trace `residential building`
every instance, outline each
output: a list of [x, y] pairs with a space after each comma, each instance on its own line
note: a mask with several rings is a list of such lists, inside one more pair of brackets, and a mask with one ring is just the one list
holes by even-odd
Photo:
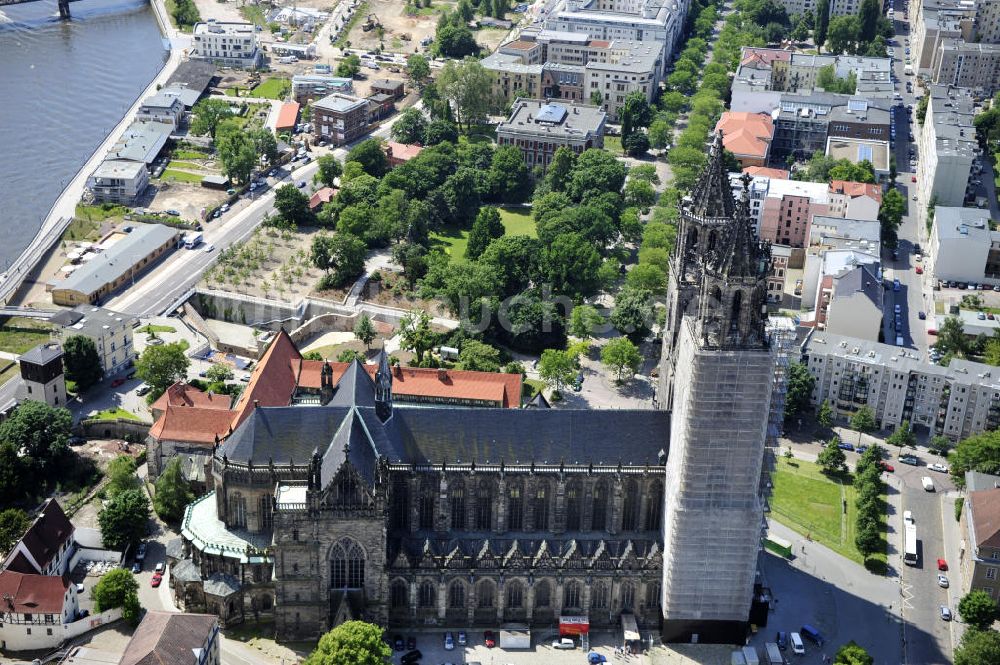
[[830, 216], [858, 220], [877, 220], [882, 200], [882, 188], [876, 184], [836, 180], [832, 180], [829, 187], [829, 207], [828, 211]]
[[171, 459], [180, 455], [187, 480], [204, 493], [206, 486], [206, 464], [217, 441], [228, 433], [235, 414], [230, 396], [201, 391], [185, 383], [175, 383], [150, 406], [154, 422], [147, 444], [149, 472], [151, 477], [157, 478]]
[[64, 625], [76, 620], [78, 605], [75, 585], [71, 583], [68, 576], [28, 574], [6, 569], [0, 572], [0, 592], [3, 620], [0, 624], [0, 647], [5, 653], [20, 651], [53, 649], [61, 644], [66, 637]]
[[367, 100], [341, 94], [332, 94], [313, 103], [313, 113], [314, 135], [317, 140], [325, 140], [333, 146], [340, 146], [351, 142], [365, 134], [369, 126], [369, 113]]
[[106, 159], [114, 161], [122, 160], [138, 162], [148, 167], [157, 157], [162, 150], [173, 130], [168, 124], [160, 122], [134, 121], [123, 133], [109, 151]]
[[324, 205], [333, 200], [339, 190], [331, 187], [323, 187], [313, 193], [309, 200], [309, 206], [310, 210], [316, 211]]
[[963, 0], [919, 0], [912, 4], [911, 37], [912, 43], [913, 65], [918, 74], [929, 75], [935, 55], [943, 41], [956, 39], [971, 42], [975, 41], [977, 7], [983, 1], [971, 2]]
[[[771, 177], [767, 175], [755, 175], [749, 171], [757, 166], [744, 169], [743, 173], [750, 175], [751, 179], [747, 187], [749, 200], [749, 214], [754, 223], [755, 232], [761, 235], [764, 207], [767, 197]], [[734, 196], [740, 196], [744, 188], [744, 182], [741, 174], [729, 173], [731, 188]], [[781, 179], [787, 179], [788, 172], [784, 172], [785, 177]]]
[[978, 152], [978, 147], [974, 125], [975, 103], [969, 91], [948, 86], [930, 85], [927, 93], [929, 97], [925, 119], [917, 138], [921, 158], [917, 166], [917, 192], [924, 204], [935, 198], [937, 206], [963, 206], [965, 199], [973, 162]]
[[825, 154], [834, 159], [845, 159], [856, 165], [866, 161], [872, 165], [874, 174], [877, 180], [888, 179], [890, 172], [890, 165], [891, 149], [888, 141], [880, 140], [869, 140], [849, 138], [836, 138], [832, 136], [826, 140]]
[[993, 223], [989, 217], [989, 211], [977, 209], [938, 206], [935, 210], [935, 216], [931, 232], [929, 245], [928, 268], [935, 279], [949, 281], [995, 285], [1000, 284], [1000, 231], [993, 230]]
[[208, 90], [213, 84], [218, 82], [219, 78], [218, 71], [215, 65], [209, 62], [198, 60], [187, 60], [180, 62], [168, 79], [163, 90], [170, 90], [172, 94], [176, 94], [184, 103], [189, 111], [194, 105]]
[[724, 147], [732, 152], [743, 168], [753, 166], [761, 167], [766, 166], [774, 133], [774, 124], [770, 115], [727, 111], [722, 114], [715, 128], [715, 132], [722, 132]]
[[165, 123], [175, 130], [179, 127], [183, 118], [185, 107], [184, 103], [178, 96], [162, 89], [157, 93], [143, 100], [136, 114], [136, 120], [143, 121]]
[[390, 116], [395, 110], [394, 98], [390, 95], [382, 93], [376, 93], [366, 98], [368, 105], [368, 117], [370, 123], [376, 122]]
[[816, 7], [817, 3], [816, 0], [781, 0], [780, 4], [784, 7], [789, 17], [800, 15], [808, 11], [815, 14]]
[[107, 202], [130, 206], [135, 205], [137, 200], [145, 191], [149, 183], [149, 176], [145, 162], [116, 159], [105, 159], [87, 179], [87, 189], [90, 193], [94, 202], [99, 203]]
[[882, 328], [884, 287], [882, 279], [879, 257], [861, 252], [830, 251], [826, 253], [814, 308], [815, 315], [814, 324], [817, 329], [851, 337], [877, 341]]
[[73, 307], [80, 304], [96, 304], [125, 284], [132, 281], [162, 256], [176, 247], [178, 235], [177, 229], [157, 224], [134, 224], [132, 232], [112, 244], [101, 247], [102, 251], [93, 259], [81, 265], [65, 279], [50, 284], [53, 304]]
[[197, 23], [192, 28], [193, 40], [189, 55], [192, 59], [209, 61], [218, 66], [248, 69], [256, 69], [262, 64], [262, 52], [258, 44], [256, 28], [254, 24], [245, 22], [226, 22], [211, 20]]
[[216, 615], [179, 613], [151, 610], [146, 613], [127, 644], [119, 665], [220, 665], [220, 629], [218, 619]]
[[1000, 477], [983, 473], [968, 471], [965, 475], [967, 493], [964, 503], [961, 521], [964, 542], [968, 544], [961, 560], [962, 582], [962, 592], [983, 591], [996, 601], [1000, 595]]
[[964, 88], [975, 91], [982, 97], [991, 97], [1000, 87], [1000, 44], [993, 44], [969, 42], [959, 39], [946, 39], [941, 41], [933, 55], [931, 66], [930, 78], [934, 83]]
[[281, 105], [275, 125], [276, 132], [287, 131], [295, 132], [294, 131], [298, 123], [300, 108], [300, 102], [286, 102]]
[[307, 104], [333, 93], [348, 94], [353, 93], [353, 81], [349, 78], [312, 74], [292, 76], [292, 99], [299, 104]]
[[886, 173], [888, 164], [888, 143], [890, 136], [890, 116], [887, 103], [872, 101], [854, 96], [820, 92], [808, 94], [781, 94], [779, 106], [767, 111], [773, 115], [775, 128], [771, 151], [773, 160], [782, 160], [790, 154], [802, 159], [808, 159], [815, 151], [824, 151], [830, 138], [837, 138], [879, 141], [886, 143]]
[[76, 550], [75, 529], [55, 499], [47, 499], [29, 528], [6, 556], [0, 569], [6, 571], [15, 571], [23, 574], [62, 577], [70, 573], [70, 563]]
[[72, 309], [59, 312], [49, 320], [58, 327], [55, 335], [64, 345], [71, 336], [84, 336], [94, 341], [103, 371], [106, 377], [112, 376], [132, 366], [136, 353], [133, 344], [133, 330], [138, 321], [132, 316], [92, 305], [79, 305]]
[[394, 168], [403, 164], [420, 154], [423, 149], [422, 146], [411, 144], [403, 144], [391, 141], [385, 142], [385, 151], [389, 161], [389, 166]]
[[491, 74], [492, 86], [492, 95], [497, 102], [509, 103], [522, 96], [535, 97], [541, 95], [543, 64], [523, 64], [520, 55], [504, 53], [498, 51], [488, 56], [480, 61], [481, 65]]
[[65, 380], [62, 360], [63, 352], [58, 344], [46, 343], [37, 346], [18, 357], [21, 381], [18, 391], [21, 399], [40, 401], [54, 407], [65, 407], [67, 403]]
[[610, 118], [617, 119], [626, 97], [634, 92], [639, 92], [651, 103], [659, 88], [663, 63], [663, 54], [656, 41], [612, 41], [601, 57], [590, 58], [585, 65], [584, 98], [588, 103], [596, 92], [603, 96], [602, 106]]
[[812, 403], [817, 406], [826, 400], [837, 415], [847, 418], [865, 404], [872, 409], [879, 427], [883, 429], [893, 428], [906, 419], [916, 430], [947, 437], [953, 441], [1000, 427], [1000, 375], [996, 367], [954, 358], [946, 368], [923, 361], [913, 350], [815, 330], [806, 339], [802, 346], [802, 360], [816, 379]]
[[[815, 307], [822, 281], [824, 276], [842, 270], [849, 260], [859, 263], [876, 263], [881, 251], [880, 245], [881, 229], [879, 221], [845, 219], [815, 215], [812, 220], [803, 268], [802, 301], [806, 307]], [[828, 253], [838, 254], [840, 258], [827, 258]]]
[[764, 176], [762, 177], [781, 179], [789, 179], [791, 174], [789, 170], [769, 167], [752, 166], [743, 168], [742, 172], [751, 175], [751, 177]]
[[842, 16], [857, 16], [860, 10], [861, 0], [831, 0], [830, 5], [830, 13], [831, 17]]
[[798, 248], [805, 247], [809, 232], [809, 226], [814, 215], [827, 215], [829, 207], [828, 187], [823, 183], [815, 183], [804, 181], [773, 179], [767, 179], [767, 187], [761, 211], [760, 237], [773, 243]]
[[595, 106], [551, 102], [544, 100], [519, 98], [515, 102], [509, 117], [497, 127], [497, 145], [515, 145], [521, 150], [529, 170], [536, 165], [546, 169], [558, 147], [566, 146], [578, 154], [590, 148], [602, 148], [607, 113]]
[[768, 275], [767, 290], [767, 303], [780, 305], [783, 300], [789, 262], [792, 252], [792, 248], [787, 246], [777, 245], [771, 244], [771, 268]]
[[375, 79], [370, 82], [370, 88], [371, 94], [384, 94], [389, 96], [395, 101], [402, 99], [405, 95], [404, 83], [402, 80], [386, 79]]
[[976, 12], [973, 41], [992, 44], [1000, 43], [1000, 2], [996, 0], [977, 0], [975, 4]]

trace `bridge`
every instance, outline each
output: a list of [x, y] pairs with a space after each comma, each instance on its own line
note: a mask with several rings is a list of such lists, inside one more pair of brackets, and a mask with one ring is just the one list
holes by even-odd
[[[70, 17], [69, 3], [79, 1], [81, 0], [57, 0], [60, 18], [65, 19], [69, 19]], [[0, 7], [11, 5], [22, 4], [30, 2], [36, 2], [41, 0], [0, 0]]]

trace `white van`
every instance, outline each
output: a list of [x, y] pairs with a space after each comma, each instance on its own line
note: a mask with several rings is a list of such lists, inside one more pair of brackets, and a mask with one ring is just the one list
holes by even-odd
[[907, 510], [903, 513], [904, 524], [911, 524], [911, 525], [915, 523], [911, 511]]
[[924, 490], [930, 492], [935, 492], [935, 487], [933, 481], [930, 477], [926, 476], [921, 478], [922, 485]]
[[805, 651], [804, 644], [798, 632], [791, 632], [790, 635], [790, 640], [793, 652], [798, 655], [804, 655]]

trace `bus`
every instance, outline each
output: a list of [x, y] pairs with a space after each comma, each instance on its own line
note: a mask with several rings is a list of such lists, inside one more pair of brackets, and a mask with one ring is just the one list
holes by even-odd
[[916, 566], [918, 562], [917, 543], [917, 537], [915, 524], [907, 523], [904, 528], [904, 555], [903, 559], [905, 564], [911, 566]]

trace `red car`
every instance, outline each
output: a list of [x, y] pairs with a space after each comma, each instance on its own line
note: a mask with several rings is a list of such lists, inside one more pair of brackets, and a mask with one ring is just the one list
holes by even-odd
[[488, 630], [484, 632], [484, 643], [487, 648], [491, 648], [495, 647], [495, 639], [493, 631]]
[[911, 182], [915, 183], [916, 182], [916, 178], [915, 176], [911, 176]]
[[126, 379], [122, 378], [117, 378], [112, 381], [112, 387], [118, 387], [122, 385], [126, 382]]
[[161, 575], [157, 573], [152, 577], [151, 582], [151, 586], [155, 588], [156, 587], [160, 586], [162, 579]]
[[882, 471], [890, 472], [894, 472], [894, 468], [892, 465], [882, 461], [883, 462], [879, 462], [880, 467], [884, 470]]
[[948, 571], [948, 565], [945, 559], [941, 558], [937, 558], [937, 569], [940, 571]]
[[922, 267], [918, 266], [915, 269], [916, 274], [923, 274], [923, 270]]

